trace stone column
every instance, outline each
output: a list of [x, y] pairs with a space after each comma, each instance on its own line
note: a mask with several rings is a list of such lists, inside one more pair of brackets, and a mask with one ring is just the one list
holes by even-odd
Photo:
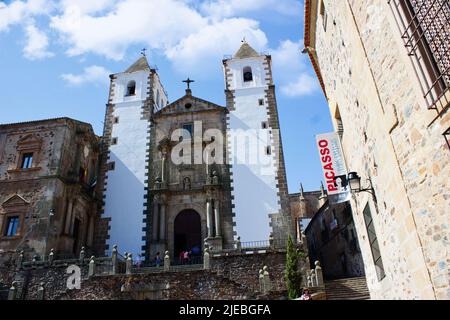
[[161, 204], [160, 211], [160, 240], [165, 240], [165, 233], [166, 221], [165, 223], [166, 217], [166, 204]]
[[311, 282], [313, 287], [317, 287], [318, 285], [317, 286], [317, 281], [315, 271], [315, 269], [311, 269], [310, 272], [311, 278]]
[[268, 267], [266, 266], [265, 266], [263, 268], [263, 277], [264, 293], [268, 293], [272, 290], [272, 286], [270, 278], [270, 275], [268, 271]]
[[41, 282], [38, 288], [37, 296], [37, 300], [44, 300], [45, 293], [44, 282]]
[[319, 261], [315, 261], [315, 275], [317, 286], [320, 286], [318, 287], [324, 286], [324, 282], [322, 270], [321, 266]]
[[170, 260], [169, 251], [167, 251], [165, 252], [164, 261], [164, 271], [170, 271]]
[[17, 296], [17, 282], [15, 281], [13, 281], [11, 288], [9, 290], [8, 296], [8, 300], [16, 300]]
[[74, 200], [70, 200], [69, 203], [66, 214], [66, 221], [64, 231], [65, 234], [70, 234], [70, 230], [72, 219], [73, 208]]
[[215, 221], [216, 237], [221, 237], [221, 230], [220, 217], [220, 213], [219, 208], [220, 202], [217, 200], [215, 200], [214, 203], [214, 209]]
[[204, 270], [209, 270], [211, 266], [210, 265], [210, 256], [208, 248], [205, 248], [204, 251]]
[[206, 205], [207, 222], [208, 234], [208, 238], [214, 237], [213, 236], [213, 229], [212, 224], [213, 222], [211, 208], [211, 201], [212, 200], [208, 199]]
[[164, 182], [165, 182], [165, 166], [166, 158], [166, 154], [164, 151], [162, 154], [161, 171], [161, 181]]
[[153, 205], [153, 213], [152, 228], [153, 226], [152, 233], [152, 239], [153, 241], [157, 241], [158, 239], [158, 222], [159, 208], [158, 203], [155, 198]]
[[132, 273], [132, 268], [133, 264], [132, 255], [133, 254], [129, 253], [127, 258], [126, 259], [126, 274], [129, 275]]
[[94, 276], [95, 274], [95, 258], [96, 257], [92, 256], [89, 263], [88, 273], [88, 277]]

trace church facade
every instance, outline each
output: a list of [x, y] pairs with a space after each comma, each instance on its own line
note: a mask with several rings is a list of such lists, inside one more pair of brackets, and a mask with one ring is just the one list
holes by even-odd
[[190, 87], [191, 80], [186, 80], [188, 87], [184, 96], [170, 104], [156, 70], [150, 67], [145, 56], [141, 58], [125, 72], [112, 75], [110, 93], [105, 119], [103, 157], [99, 182], [103, 191], [103, 208], [97, 226], [97, 244], [99, 251], [108, 252], [115, 244], [123, 251], [148, 258], [168, 250], [173, 257], [186, 250], [200, 253], [207, 244], [213, 252], [234, 249], [237, 240], [245, 242], [273, 239], [282, 242], [293, 232], [274, 86], [272, 77], [270, 56], [259, 54], [244, 42], [234, 57], [224, 60], [226, 106], [221, 106], [194, 96]]

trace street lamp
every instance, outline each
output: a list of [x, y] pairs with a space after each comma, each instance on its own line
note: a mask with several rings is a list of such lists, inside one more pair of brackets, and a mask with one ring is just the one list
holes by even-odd
[[368, 192], [375, 196], [375, 193], [373, 188], [371, 179], [369, 178], [368, 177], [369, 185], [369, 186], [365, 188], [361, 188], [361, 178], [358, 174], [357, 172], [350, 172], [348, 175], [348, 180], [350, 187], [350, 188], [353, 193]]
[[361, 188], [361, 177], [355, 172], [350, 172], [348, 175], [348, 179], [351, 191], [354, 192], [359, 192], [359, 191]]

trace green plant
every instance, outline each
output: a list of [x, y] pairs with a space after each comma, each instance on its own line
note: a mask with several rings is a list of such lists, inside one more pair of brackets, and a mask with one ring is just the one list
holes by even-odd
[[288, 295], [289, 299], [295, 299], [299, 297], [301, 293], [301, 275], [298, 269], [299, 253], [296, 249], [291, 236], [288, 237], [286, 260], [286, 266], [285, 279], [288, 290]]

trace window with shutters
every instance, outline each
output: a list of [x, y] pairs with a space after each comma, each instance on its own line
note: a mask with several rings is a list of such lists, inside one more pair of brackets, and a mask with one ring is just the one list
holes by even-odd
[[449, 105], [450, 59], [450, 5], [448, 0], [388, 0], [390, 5], [396, 18], [407, 53], [412, 58], [416, 73], [420, 81], [424, 97], [429, 107], [440, 112], [447, 109]]

